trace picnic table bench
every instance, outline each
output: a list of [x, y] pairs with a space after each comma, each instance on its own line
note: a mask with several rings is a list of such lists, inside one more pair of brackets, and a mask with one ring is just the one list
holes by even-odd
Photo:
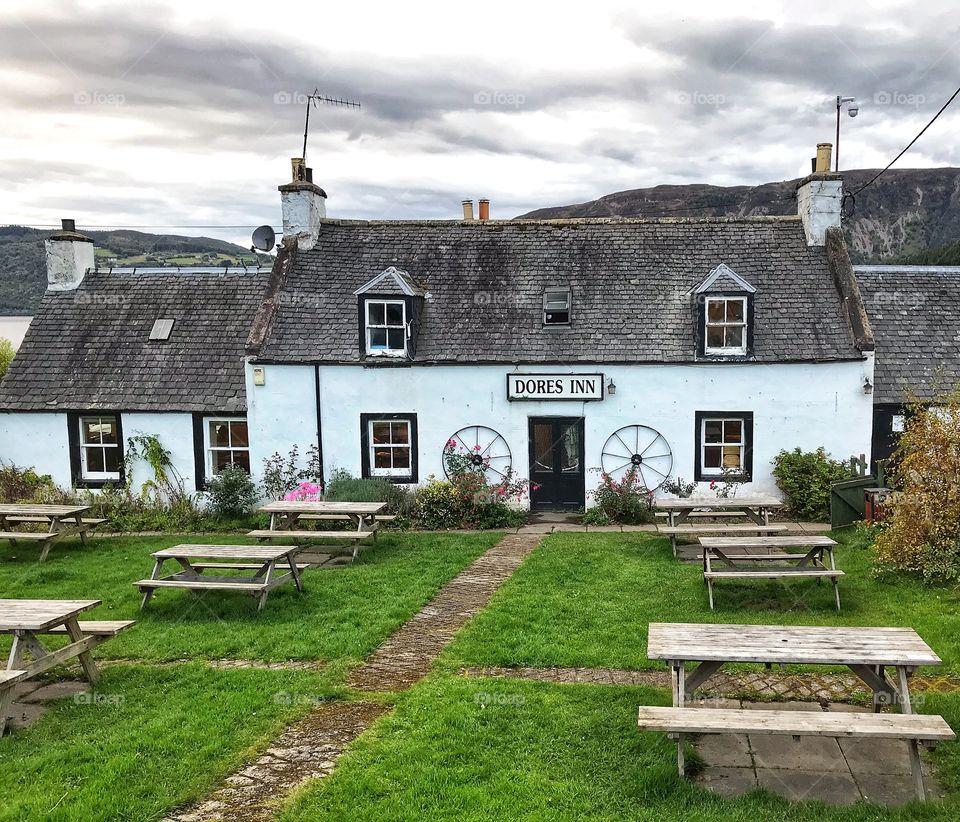
[[[836, 569], [833, 551], [835, 541], [825, 536], [813, 535], [790, 536], [730, 537], [699, 537], [702, 550], [703, 574], [707, 588], [710, 608], [714, 609], [714, 581], [720, 579], [774, 579], [797, 578], [829, 579], [833, 586], [837, 611], [841, 610], [838, 582], [845, 572]], [[713, 562], [719, 562], [723, 567], [715, 570]], [[788, 548], [801, 548], [805, 551], [789, 551]], [[828, 556], [829, 568], [824, 560], [824, 554]]]
[[[302, 543], [323, 543], [323, 549], [330, 553], [343, 552], [341, 545], [330, 544], [331, 540], [353, 542], [346, 550], [354, 560], [365, 542], [371, 538], [375, 541], [380, 522], [387, 520], [382, 513], [387, 504], [377, 502], [369, 503], [320, 501], [283, 501], [266, 503], [259, 510], [270, 515], [270, 525], [268, 529], [254, 529], [247, 534], [261, 541], [285, 538], [290, 538]], [[349, 520], [356, 528], [339, 531], [328, 531], [299, 527], [301, 522], [330, 519]]]
[[[91, 509], [89, 505], [4, 504], [0, 506], [0, 539], [9, 540], [13, 545], [20, 541], [41, 543], [43, 547], [38, 561], [43, 562], [47, 557], [54, 542], [67, 536], [78, 535], [83, 542], [89, 530], [106, 521], [102, 519], [84, 518], [83, 514]], [[16, 526], [24, 524], [48, 525], [47, 531], [31, 531], [17, 530]]]
[[[644, 730], [662, 730], [676, 737], [678, 771], [684, 776], [684, 735], [691, 733], [743, 733], [901, 739], [908, 745], [915, 792], [919, 799], [926, 798], [917, 743], [931, 744], [955, 738], [955, 734], [942, 717], [914, 714], [909, 693], [909, 678], [919, 665], [939, 665], [942, 661], [911, 628], [856, 628], [758, 625], [725, 625], [650, 623], [648, 635], [648, 658], [664, 660], [670, 666], [673, 695], [673, 708], [640, 707], [638, 726]], [[768, 710], [691, 708], [686, 706], [695, 691], [727, 662], [839, 665], [847, 666], [874, 692], [874, 714], [826, 713]], [[902, 714], [879, 714], [881, 706], [899, 704]], [[889, 680], [884, 671], [888, 667], [896, 670], [896, 682]], [[684, 663], [694, 662], [697, 666], [688, 673]]]
[[673, 527], [685, 522], [692, 516], [717, 517], [742, 516], [759, 525], [769, 525], [769, 514], [783, 507], [783, 502], [773, 495], [754, 495], [753, 496], [714, 498], [673, 498], [656, 500], [656, 506], [666, 513], [669, 526]]
[[[0, 633], [14, 635], [5, 670], [0, 673], [0, 736], [4, 732], [13, 695], [13, 686], [76, 658], [87, 680], [92, 684], [99, 682], [99, 673], [90, 653], [91, 649], [133, 625], [133, 620], [99, 621], [80, 621], [78, 615], [101, 604], [101, 600], [34, 600], [0, 599]], [[40, 640], [41, 635], [66, 634], [70, 640], [69, 644], [55, 650], [48, 650]]]
[[[148, 603], [157, 588], [177, 588], [196, 591], [207, 590], [226, 590], [248, 592], [258, 599], [258, 611], [262, 611], [270, 590], [291, 580], [302, 593], [303, 586], [299, 572], [308, 566], [296, 563], [297, 546], [207, 545], [184, 544], [152, 553], [155, 563], [151, 577], [134, 583], [142, 593], [141, 609]], [[254, 570], [254, 575], [204, 575], [204, 570], [237, 571]], [[161, 576], [164, 564], [170, 560], [176, 561], [182, 570], [167, 576]]]
[[695, 536], [703, 534], [713, 534], [726, 535], [735, 534], [774, 535], [781, 534], [787, 530], [786, 525], [760, 525], [748, 523], [722, 524], [700, 523], [694, 523], [674, 526], [657, 524], [658, 533], [669, 536], [674, 556], [677, 556], [677, 536]]

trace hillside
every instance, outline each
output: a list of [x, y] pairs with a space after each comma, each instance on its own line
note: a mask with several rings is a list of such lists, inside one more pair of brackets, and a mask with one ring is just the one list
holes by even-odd
[[[231, 243], [207, 237], [188, 237], [176, 235], [159, 235], [127, 230], [85, 232], [95, 243], [98, 266], [233, 265], [243, 261], [249, 265], [256, 262], [249, 250]], [[0, 315], [28, 315], [33, 313], [46, 288], [46, 275], [43, 241], [53, 232], [17, 226], [0, 226]]]
[[[855, 211], [844, 223], [851, 254], [856, 262], [881, 262], [920, 255], [957, 241], [960, 236], [960, 169], [954, 168], [890, 170], [857, 197]], [[667, 185], [618, 192], [584, 203], [540, 209], [521, 216], [526, 218], [671, 216], [682, 217], [785, 215], [796, 213], [795, 191], [797, 179], [754, 186], [721, 187], [703, 184]], [[855, 190], [873, 177], [877, 170], [843, 171], [845, 192]]]

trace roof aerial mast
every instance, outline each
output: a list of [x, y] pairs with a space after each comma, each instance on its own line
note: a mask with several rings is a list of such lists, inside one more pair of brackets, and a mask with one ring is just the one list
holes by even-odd
[[304, 166], [306, 165], [308, 133], [309, 127], [310, 106], [316, 107], [321, 104], [342, 107], [362, 108], [359, 102], [321, 94], [316, 87], [314, 91], [306, 96], [305, 126], [302, 156]]

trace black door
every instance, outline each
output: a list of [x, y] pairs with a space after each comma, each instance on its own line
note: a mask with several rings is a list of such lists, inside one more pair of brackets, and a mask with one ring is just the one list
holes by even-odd
[[583, 418], [542, 417], [529, 419], [531, 509], [542, 511], [579, 509], [585, 506], [585, 495]]

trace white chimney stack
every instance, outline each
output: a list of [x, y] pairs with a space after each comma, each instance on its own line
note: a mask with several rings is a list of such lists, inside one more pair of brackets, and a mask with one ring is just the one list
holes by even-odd
[[798, 212], [804, 228], [808, 246], [825, 246], [825, 233], [828, 227], [840, 227], [843, 196], [842, 175], [830, 172], [832, 145], [828, 143], [818, 144], [813, 173], [798, 183], [797, 190]]
[[81, 283], [86, 273], [95, 268], [94, 244], [93, 240], [76, 231], [74, 219], [62, 219], [62, 230], [53, 234], [45, 243], [48, 289], [52, 291], [67, 291], [76, 289]]
[[326, 192], [312, 182], [312, 169], [306, 168], [301, 158], [291, 158], [293, 177], [292, 182], [278, 187], [281, 194], [283, 238], [297, 238], [297, 247], [301, 250], [311, 250], [318, 240], [321, 221], [326, 218]]

